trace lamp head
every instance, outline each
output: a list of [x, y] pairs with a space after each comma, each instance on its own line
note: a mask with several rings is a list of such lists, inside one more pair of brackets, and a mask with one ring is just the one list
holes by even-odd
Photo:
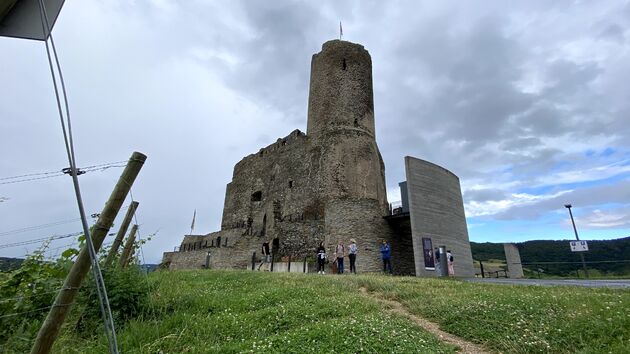
[[570, 208], [573, 206], [570, 204], [565, 204], [565, 206], [564, 204], [565, 208]]

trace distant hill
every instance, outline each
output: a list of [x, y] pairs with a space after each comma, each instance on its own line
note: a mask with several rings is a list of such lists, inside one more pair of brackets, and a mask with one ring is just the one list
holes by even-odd
[[0, 257], [0, 272], [5, 272], [14, 270], [20, 267], [20, 266], [24, 260], [25, 259], [16, 258]]
[[[582, 264], [554, 264], [526, 265], [527, 263], [546, 262], [580, 262], [579, 252], [571, 252], [568, 240], [553, 241], [549, 240], [535, 240], [516, 243], [519, 250], [524, 267], [531, 268], [543, 268], [547, 273], [565, 275], [575, 271]], [[610, 261], [630, 261], [630, 237], [620, 238], [621, 239], [588, 241], [589, 251], [585, 253], [588, 268], [598, 270], [604, 273], [621, 274], [630, 274], [630, 262], [620, 263], [614, 263]], [[505, 260], [504, 252], [502, 243], [481, 243], [471, 242], [472, 255], [475, 260], [487, 261], [491, 259]]]

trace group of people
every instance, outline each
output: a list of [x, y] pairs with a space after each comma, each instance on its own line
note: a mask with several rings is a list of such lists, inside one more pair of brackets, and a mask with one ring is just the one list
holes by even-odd
[[[335, 251], [333, 255], [333, 262], [336, 266], [338, 275], [345, 273], [344, 260], [346, 253], [350, 262], [350, 273], [356, 274], [356, 263], [358, 248], [355, 239], [350, 239], [350, 243], [347, 252], [344, 244], [341, 239], [335, 247]], [[392, 274], [391, 257], [391, 247], [384, 239], [380, 247], [381, 256], [383, 263], [383, 271]], [[328, 261], [328, 257], [323, 242], [321, 242], [317, 250], [318, 274], [325, 274], [325, 265]]]
[[[350, 240], [347, 251], [343, 241], [340, 240], [336, 247], [333, 255], [334, 261], [333, 261], [337, 268], [337, 274], [343, 274], [345, 270], [344, 259], [347, 253], [350, 264], [350, 273], [356, 274], [356, 260], [358, 249], [355, 238]], [[317, 249], [318, 274], [325, 274], [325, 264], [327, 263], [328, 257], [323, 242], [322, 241]]]
[[[351, 238], [347, 250], [341, 239], [336, 246], [333, 256], [333, 262], [336, 267], [338, 274], [344, 274], [345, 270], [344, 261], [346, 254], [349, 260], [350, 273], [356, 274], [356, 263], [358, 248], [355, 239]], [[383, 263], [383, 272], [391, 274], [393, 273], [391, 261], [391, 248], [386, 240], [382, 240], [380, 247], [381, 258]], [[318, 274], [325, 274], [325, 265], [329, 262], [324, 242], [320, 242], [316, 256], [318, 268]], [[268, 242], [264, 242], [261, 249], [262, 259], [258, 267], [258, 271], [266, 263], [271, 262], [271, 254]], [[454, 259], [450, 250], [446, 252], [447, 269], [449, 276], [454, 276], [454, 267], [453, 263]], [[439, 277], [441, 274], [441, 267], [439, 266], [440, 258], [440, 254], [439, 249], [436, 249], [435, 256], [435, 260], [437, 264], [435, 268], [438, 272]]]

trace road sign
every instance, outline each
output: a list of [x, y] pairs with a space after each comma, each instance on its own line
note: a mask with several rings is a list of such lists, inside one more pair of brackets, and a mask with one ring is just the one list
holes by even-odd
[[588, 246], [586, 241], [570, 241], [570, 245], [572, 253], [573, 252], [581, 252], [588, 251]]

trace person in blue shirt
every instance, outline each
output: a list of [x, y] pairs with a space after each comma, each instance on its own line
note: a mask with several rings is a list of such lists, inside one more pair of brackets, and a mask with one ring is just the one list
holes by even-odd
[[391, 248], [389, 244], [388, 244], [386, 240], [383, 240], [381, 245], [380, 248], [381, 255], [383, 262], [383, 271], [392, 274], [391, 257]]

